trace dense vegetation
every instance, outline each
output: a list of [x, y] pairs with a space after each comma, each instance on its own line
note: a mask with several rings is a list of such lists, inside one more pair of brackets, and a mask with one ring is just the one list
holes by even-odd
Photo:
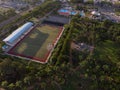
[[[7, 90], [60, 90], [119, 90], [120, 84], [120, 46], [120, 25], [119, 23], [115, 23], [108, 21], [101, 22], [90, 20], [86, 18], [81, 18], [78, 16], [74, 16], [76, 17], [73, 17], [70, 24], [69, 25], [65, 25], [65, 29], [64, 32], [53, 53], [52, 56], [47, 64], [43, 64], [35, 63], [31, 61], [22, 60], [17, 58], [0, 55], [0, 84], [1, 88], [5, 88]], [[71, 48], [71, 42], [75, 42], [76, 44], [80, 43], [84, 43], [86, 44], [94, 47], [94, 51], [90, 52], [89, 52], [85, 50], [81, 51], [74, 49]]]
[[[120, 50], [120, 26], [119, 28], [120, 22], [119, 24], [108, 21], [100, 22], [87, 19], [82, 19], [78, 17], [74, 17], [71, 23], [72, 33], [72, 35], [71, 36], [73, 41], [77, 43], [85, 43], [88, 45], [94, 46], [95, 47], [94, 52], [90, 53], [86, 52], [86, 50], [82, 51], [73, 50], [72, 52], [73, 62], [75, 62], [74, 64], [79, 66], [79, 68], [77, 72], [83, 79], [87, 79], [83, 82], [87, 82], [89, 86], [86, 88], [90, 88], [92, 90], [119, 90], [120, 84], [120, 52], [119, 54]], [[81, 85], [84, 85], [82, 82], [81, 83]]]
[[[120, 26], [119, 28], [120, 23], [115, 23], [108, 21], [101, 22], [97, 21], [90, 20], [86, 18], [85, 19], [81, 18], [78, 16], [77, 16], [73, 18], [70, 24], [67, 28], [67, 31], [64, 32], [64, 35], [66, 32], [66, 36], [62, 36], [61, 40], [55, 50], [55, 54], [54, 52], [52, 57], [53, 62], [57, 65], [60, 65], [64, 63], [72, 65], [73, 66], [69, 66], [69, 71], [68, 69], [69, 75], [66, 77], [68, 78], [66, 82], [65, 86], [63, 86], [64, 89], [73, 90], [89, 90], [87, 89], [94, 90], [119, 90], [120, 84], [120, 59], [120, 34]], [[79, 44], [77, 43], [84, 43], [90, 46], [92, 46], [94, 47], [94, 51], [88, 52], [86, 49], [81, 51], [79, 50], [73, 49], [71, 48], [70, 50], [70, 43], [72, 42]], [[62, 39], [62, 38], [66, 38], [64, 39]]]

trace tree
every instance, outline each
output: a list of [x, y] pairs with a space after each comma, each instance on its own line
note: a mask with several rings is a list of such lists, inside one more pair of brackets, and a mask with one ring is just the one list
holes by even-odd
[[41, 82], [40, 84], [42, 89], [43, 88], [45, 90], [46, 86], [46, 83], [44, 82]]
[[120, 44], [120, 36], [116, 36], [116, 42]]
[[7, 87], [8, 86], [8, 82], [7, 81], [3, 81], [1, 84], [2, 87]]
[[103, 69], [106, 71], [109, 71], [109, 69], [108, 65], [103, 65]]
[[85, 68], [85, 66], [86, 66], [88, 62], [85, 60], [81, 62], [80, 61], [80, 66], [81, 68]]
[[16, 87], [22, 88], [22, 81], [18, 81], [15, 83]]
[[15, 90], [15, 85], [12, 83], [8, 85], [8, 88], [11, 90]]
[[30, 85], [31, 81], [31, 77], [29, 76], [28, 76], [24, 78], [24, 83]]

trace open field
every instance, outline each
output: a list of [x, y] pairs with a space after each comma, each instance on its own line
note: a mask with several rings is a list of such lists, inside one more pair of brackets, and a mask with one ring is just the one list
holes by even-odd
[[49, 47], [53, 46], [53, 45], [60, 33], [61, 32], [60, 27], [56, 26], [48, 25], [40, 25], [42, 26], [38, 26], [33, 30], [21, 41], [13, 48], [8, 52], [11, 53], [15, 55], [18, 55], [22, 57], [22, 56], [25, 57], [32, 59], [36, 59], [44, 62], [47, 59], [49, 52], [50, 54], [51, 48]]

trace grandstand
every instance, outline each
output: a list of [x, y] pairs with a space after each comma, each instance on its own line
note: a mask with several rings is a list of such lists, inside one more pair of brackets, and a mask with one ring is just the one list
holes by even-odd
[[64, 24], [68, 24], [70, 20], [70, 18], [68, 17], [59, 16], [55, 15], [51, 15], [53, 16], [50, 16], [45, 19], [44, 19], [43, 23], [51, 24], [59, 26], [63, 26]]
[[5, 42], [7, 45], [12, 46], [13, 46], [22, 38], [30, 31], [34, 24], [32, 22], [28, 22], [26, 23], [22, 26], [20, 27], [11, 34], [6, 38], [2, 41]]

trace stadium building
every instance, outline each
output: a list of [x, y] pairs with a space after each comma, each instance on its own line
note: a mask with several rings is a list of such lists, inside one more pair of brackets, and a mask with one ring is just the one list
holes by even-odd
[[50, 16], [45, 19], [44, 19], [43, 23], [46, 24], [50, 24], [58, 26], [64, 26], [64, 24], [68, 24], [70, 20], [70, 18], [68, 17], [59, 16], [55, 15], [51, 15], [53, 16]]
[[20, 27], [11, 34], [6, 38], [2, 41], [6, 43], [5, 44], [9, 46], [13, 46], [27, 34], [32, 28], [34, 24], [32, 22], [28, 22], [26, 23], [22, 26]]

